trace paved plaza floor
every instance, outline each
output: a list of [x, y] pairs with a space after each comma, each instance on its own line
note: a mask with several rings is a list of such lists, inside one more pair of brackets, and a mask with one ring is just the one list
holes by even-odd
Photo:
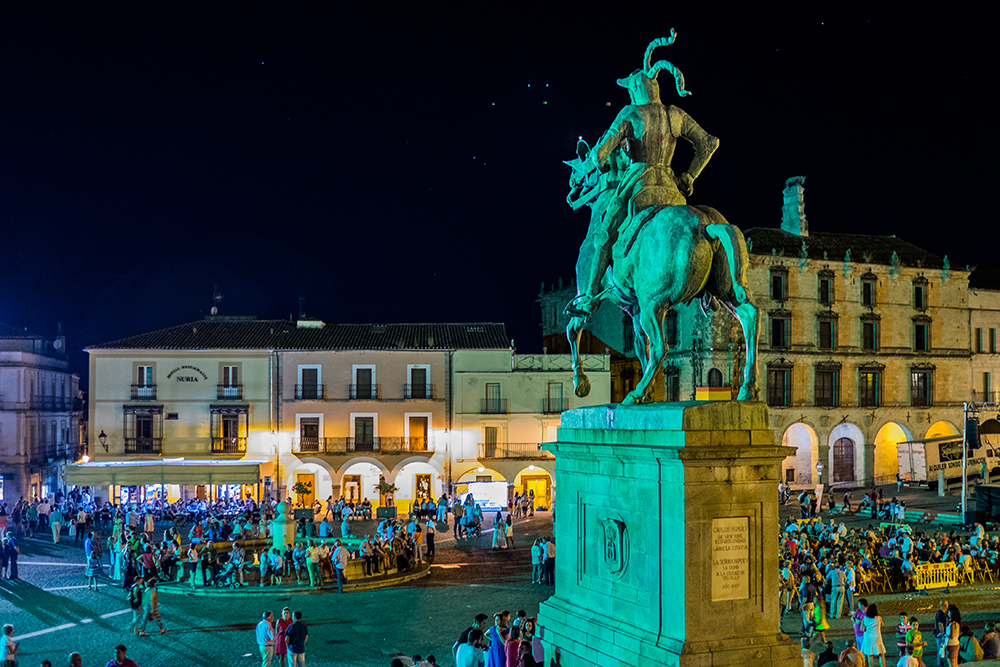
[[437, 554], [430, 577], [396, 587], [355, 593], [287, 594], [255, 591], [246, 597], [160, 595], [159, 606], [168, 633], [139, 637], [128, 632], [131, 612], [120, 584], [104, 579], [96, 592], [87, 590], [82, 543], [21, 540], [20, 581], [0, 580], [0, 623], [13, 623], [21, 645], [20, 667], [37, 666], [46, 658], [58, 666], [66, 664], [70, 651], [82, 653], [85, 667], [103, 667], [114, 655], [114, 646], [123, 642], [139, 667], [202, 665], [260, 665], [253, 629], [266, 609], [279, 614], [283, 606], [302, 611], [309, 630], [306, 664], [354, 667], [387, 667], [395, 654], [435, 654], [441, 667], [452, 666], [451, 645], [476, 614], [523, 609], [530, 615], [537, 614], [539, 603], [551, 595], [552, 587], [530, 584], [530, 540], [551, 532], [551, 515], [542, 512], [531, 519], [515, 521], [516, 550], [490, 550], [492, 534], [456, 543], [451, 535], [439, 534]]

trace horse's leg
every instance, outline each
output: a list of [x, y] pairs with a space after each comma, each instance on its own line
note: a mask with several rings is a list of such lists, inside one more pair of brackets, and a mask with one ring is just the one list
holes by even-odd
[[757, 358], [758, 320], [758, 309], [747, 299], [741, 303], [730, 293], [718, 301], [740, 322], [743, 331], [746, 348], [746, 357], [744, 363], [743, 380], [736, 400], [759, 400]]
[[579, 349], [579, 343], [585, 323], [585, 318], [581, 317], [571, 317], [567, 326], [567, 337], [570, 345], [572, 362], [574, 389], [575, 395], [581, 398], [588, 396], [591, 388], [589, 380], [583, 370], [582, 364], [580, 360]]
[[749, 264], [749, 259], [744, 238], [739, 229], [730, 224], [713, 223], [705, 226], [705, 233], [711, 238], [719, 240], [727, 260], [732, 288], [734, 295], [739, 303], [744, 303], [748, 301], [746, 271]]
[[665, 341], [664, 322], [667, 313], [670, 309], [670, 305], [664, 305], [659, 308], [647, 308], [640, 311], [639, 317], [648, 342], [648, 355], [643, 370], [643, 376], [634, 390], [627, 395], [623, 401], [623, 405], [630, 405], [645, 401], [656, 373], [660, 368], [667, 351], [667, 346]]

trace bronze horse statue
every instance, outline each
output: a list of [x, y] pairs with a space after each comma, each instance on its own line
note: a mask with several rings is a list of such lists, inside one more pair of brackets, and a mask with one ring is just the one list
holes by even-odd
[[[601, 293], [594, 300], [594, 311], [602, 300], [610, 299], [632, 318], [635, 352], [642, 366], [643, 375], [636, 387], [622, 401], [626, 405], [649, 401], [651, 385], [666, 356], [665, 319], [672, 307], [699, 299], [708, 307], [720, 304], [740, 321], [746, 345], [746, 355], [738, 400], [758, 400], [757, 371], [758, 312], [749, 297], [746, 274], [749, 259], [743, 234], [712, 207], [675, 205], [650, 207], [629, 216], [619, 230], [613, 246], [612, 262], [604, 274]], [[573, 168], [567, 200], [572, 207], [592, 206], [592, 215], [602, 215], [615, 191], [602, 183], [599, 172], [586, 170], [585, 159], [590, 149], [581, 141], [576, 160], [565, 162]], [[590, 393], [590, 384], [579, 361], [578, 344], [586, 321], [584, 317], [572, 316], [567, 327], [573, 362], [575, 394], [582, 398]]]

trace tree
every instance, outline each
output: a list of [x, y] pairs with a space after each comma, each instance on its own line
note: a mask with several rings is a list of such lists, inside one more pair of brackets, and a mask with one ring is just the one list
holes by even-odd
[[380, 478], [379, 482], [376, 485], [374, 490], [382, 496], [386, 496], [387, 506], [393, 506], [393, 495], [399, 488], [394, 484], [389, 483], [384, 480], [384, 478]]
[[312, 482], [297, 481], [292, 488], [293, 492], [298, 495], [299, 505], [303, 505], [303, 496], [310, 493], [312, 489]]

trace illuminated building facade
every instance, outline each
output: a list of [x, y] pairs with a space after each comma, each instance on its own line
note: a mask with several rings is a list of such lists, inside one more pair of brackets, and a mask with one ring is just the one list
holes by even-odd
[[20, 498], [50, 497], [62, 487], [62, 472], [66, 463], [77, 459], [82, 453], [80, 421], [82, 414], [82, 402], [79, 397], [79, 376], [70, 372], [64, 337], [47, 338], [5, 325], [0, 325], [0, 476], [0, 498], [10, 506]]
[[[259, 494], [278, 487], [287, 496], [301, 482], [301, 501], [341, 497], [385, 503], [376, 487], [381, 479], [397, 487], [392, 500], [404, 511], [416, 499], [438, 495], [485, 476], [551, 492], [552, 461], [539, 444], [553, 435], [560, 411], [574, 406], [569, 358], [558, 355], [516, 355], [501, 323], [408, 324], [325, 324], [317, 320], [259, 320], [249, 317], [210, 316], [204, 320], [90, 347], [92, 431], [104, 433], [107, 450], [97, 445], [91, 455], [99, 462], [150, 462], [150, 474], [156, 476], [158, 462], [184, 459], [198, 479], [185, 486], [167, 483], [161, 490], [169, 496]], [[258, 466], [259, 483], [221, 485], [211, 482], [220, 461], [241, 461]], [[595, 389], [585, 404], [608, 402], [607, 356], [587, 358]], [[103, 474], [91, 466], [88, 475]]]
[[[760, 317], [759, 371], [761, 398], [769, 404], [773, 429], [784, 444], [797, 450], [783, 464], [784, 481], [800, 487], [823, 484], [850, 487], [893, 482], [898, 470], [896, 444], [903, 441], [961, 434], [963, 401], [998, 398], [994, 382], [1000, 367], [995, 335], [1000, 325], [1000, 281], [994, 273], [956, 269], [943, 258], [894, 236], [810, 232], [804, 214], [804, 178], [792, 178], [785, 185], [781, 227], [745, 229], [751, 261], [747, 276]], [[732, 387], [742, 368], [742, 334], [736, 321], [723, 311], [704, 311], [699, 303], [679, 306], [667, 324], [669, 350], [663, 374], [656, 381], [665, 400], [694, 400], [696, 387]], [[564, 338], [566, 320], [560, 309], [576, 291], [572, 288], [542, 292], [543, 335]], [[624, 341], [632, 330], [617, 308], [605, 304], [591, 334], [600, 341]], [[1000, 425], [991, 419], [982, 429], [1000, 431]], [[611, 394], [620, 398], [625, 392], [615, 386]]]

